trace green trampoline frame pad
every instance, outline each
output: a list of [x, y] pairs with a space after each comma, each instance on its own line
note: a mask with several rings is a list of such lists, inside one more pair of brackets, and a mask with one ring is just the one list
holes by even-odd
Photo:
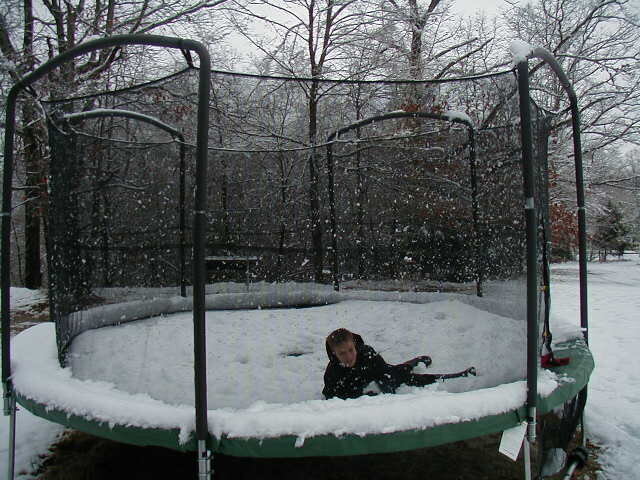
[[[220, 453], [233, 456], [271, 458], [335, 456], [398, 452], [440, 445], [500, 432], [518, 425], [526, 418], [526, 410], [524, 405], [518, 409], [469, 421], [439, 425], [424, 429], [415, 429], [382, 434], [356, 435], [352, 434], [339, 436], [328, 434], [306, 438], [301, 446], [296, 446], [299, 437], [292, 435], [273, 438], [231, 438], [224, 435], [220, 438], [211, 437], [210, 447], [214, 453]], [[36, 415], [76, 430], [120, 442], [143, 446], [155, 445], [181, 451], [193, 451], [197, 449], [195, 440], [192, 436], [187, 443], [180, 444], [178, 429], [156, 429], [110, 424], [67, 413], [61, 410], [53, 409], [17, 394], [18, 403]], [[537, 413], [541, 415], [549, 412], [577, 395], [587, 384], [595, 365], [591, 353], [583, 340], [579, 339], [556, 345], [555, 356], [571, 358], [568, 365], [552, 369], [560, 377], [560, 384], [547, 398], [538, 397]]]

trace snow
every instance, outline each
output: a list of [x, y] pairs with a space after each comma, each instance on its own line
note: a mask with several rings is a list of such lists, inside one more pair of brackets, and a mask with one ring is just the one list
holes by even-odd
[[[34, 415], [18, 406], [16, 426], [16, 450], [15, 454], [16, 464], [16, 478], [26, 479], [32, 477], [27, 473], [34, 470], [40, 462], [40, 455], [46, 453], [49, 447], [64, 430], [63, 426], [48, 421]], [[13, 287], [10, 293], [12, 310], [30, 311], [34, 305], [47, 300], [46, 293], [42, 291]], [[5, 467], [8, 454], [8, 443], [9, 417], [0, 414], [0, 479], [6, 479], [7, 472]]]
[[[637, 467], [638, 453], [640, 449], [640, 372], [637, 365], [637, 353], [640, 346], [640, 324], [637, 319], [640, 308], [640, 258], [636, 255], [627, 255], [628, 260], [589, 264], [588, 289], [589, 305], [590, 347], [597, 364], [590, 383], [586, 418], [589, 436], [604, 448], [600, 460], [606, 470], [601, 479], [640, 479], [640, 471]], [[554, 295], [562, 300], [554, 303], [557, 316], [569, 316], [578, 311], [577, 264], [556, 267], [553, 272], [555, 280]]]
[[81, 43], [87, 43], [93, 41], [102, 39], [107, 37], [105, 37], [100, 35], [90, 35], [83, 39]]
[[533, 47], [529, 44], [523, 40], [515, 39], [510, 42], [510, 52], [513, 58], [512, 62], [514, 66], [523, 61], [526, 61], [533, 51]]
[[62, 117], [66, 120], [72, 121], [79, 118], [84, 118], [88, 115], [121, 116], [127, 117], [133, 115], [139, 119], [146, 120], [147, 123], [153, 124], [169, 132], [171, 132], [175, 135], [179, 135], [179, 131], [173, 126], [161, 121], [155, 117], [128, 110], [120, 109], [115, 109], [97, 108], [89, 111], [85, 111], [66, 114]]
[[[273, 437], [292, 434], [302, 438], [320, 434], [379, 433], [474, 419], [515, 409], [524, 402], [523, 322], [494, 314], [459, 301], [463, 295], [409, 294], [415, 303], [393, 300], [349, 300], [322, 306], [293, 309], [275, 309], [207, 311], [206, 319], [208, 346], [208, 401], [212, 434], [233, 437]], [[114, 424], [181, 429], [181, 440], [186, 441], [193, 428], [193, 337], [191, 312], [182, 312], [84, 332], [74, 340], [70, 352], [70, 368], [58, 368], [52, 324], [42, 324], [14, 337], [14, 386], [19, 393], [67, 412]], [[327, 361], [323, 338], [341, 325], [361, 334], [391, 363], [398, 363], [425, 352], [434, 358], [430, 371], [458, 371], [475, 364], [480, 376], [447, 381], [427, 388], [403, 387], [398, 394], [344, 401], [321, 399], [322, 377]], [[542, 376], [539, 390], [549, 395], [558, 384], [552, 375]], [[379, 298], [396, 298], [397, 294], [381, 292]], [[362, 292], [368, 298], [379, 296], [373, 292]], [[132, 302], [137, 310], [142, 302]], [[93, 310], [108, 310], [111, 305]], [[409, 401], [415, 408], [405, 408]], [[40, 345], [36, 354], [33, 345]]]
[[463, 122], [469, 125], [474, 129], [474, 123], [469, 115], [464, 112], [458, 111], [450, 110], [444, 112], [443, 115], [452, 121], [456, 121]]
[[[23, 480], [34, 478], [30, 473], [41, 463], [41, 455], [45, 455], [51, 444], [55, 442], [59, 435], [64, 431], [64, 426], [42, 419], [19, 407], [17, 414], [16, 427], [15, 478]], [[6, 480], [7, 476], [8, 440], [9, 418], [0, 414], [0, 479]]]
[[[209, 411], [209, 421], [214, 435], [226, 430], [232, 436], [260, 435], [265, 437], [295, 431], [300, 445], [310, 436], [322, 433], [393, 431], [416, 425], [434, 425], [488, 414], [523, 402], [524, 384], [512, 378], [492, 379], [486, 372], [494, 366], [475, 361], [500, 342], [483, 337], [485, 317], [504, 328], [507, 339], [520, 328], [518, 322], [497, 313], [488, 313], [486, 304], [469, 304], [452, 295], [441, 301], [430, 298], [430, 303], [406, 303], [406, 293], [401, 304], [391, 291], [371, 301], [371, 292], [356, 292], [340, 303], [303, 309], [243, 311], [208, 313], [209, 343], [219, 349], [227, 334], [228, 347], [217, 352], [229, 363], [227, 381], [210, 393], [219, 407]], [[640, 263], [635, 256], [629, 261], [590, 264], [589, 283], [591, 348], [596, 361], [587, 408], [588, 435], [603, 447], [600, 460], [605, 469], [600, 479], [640, 479], [634, 465], [640, 446], [640, 377], [632, 361], [640, 339], [638, 286], [640, 282]], [[29, 361], [46, 363], [50, 369], [37, 379], [24, 374], [31, 370], [21, 357], [15, 377], [23, 379], [20, 388], [39, 390], [72, 410], [90, 405], [92, 414], [131, 424], [173, 424], [185, 434], [193, 429], [193, 408], [188, 405], [190, 392], [164, 390], [177, 397], [160, 399], [158, 391], [124, 393], [108, 371], [118, 358], [109, 359], [103, 351], [102, 379], [83, 380], [75, 370], [57, 368], [51, 324], [35, 326], [14, 338], [15, 351], [23, 349], [19, 342], [38, 342]], [[474, 362], [481, 374], [476, 378], [459, 379], [424, 388], [403, 387], [398, 394], [347, 400], [320, 400], [321, 376], [325, 362], [322, 340], [332, 326], [344, 326], [358, 332], [391, 363], [425, 352], [435, 357], [430, 371], [456, 370]], [[162, 367], [156, 364], [161, 357], [171, 358], [185, 346], [191, 327], [183, 312], [99, 330], [106, 345], [130, 362], [141, 361], [128, 356], [131, 349], [146, 353], [154, 365], [127, 364], [134, 377], [116, 381], [133, 383], [136, 373], [143, 378]], [[578, 307], [577, 265], [572, 263], [553, 266], [553, 300], [554, 340], [575, 335]], [[27, 470], [63, 428], [20, 411], [18, 417], [18, 470]], [[90, 347], [92, 331], [79, 336], [73, 352], [81, 358]], [[539, 382], [543, 394], [549, 394], [558, 380], [545, 373]], [[73, 382], [74, 395], [65, 389], [44, 392], [57, 382]], [[235, 387], [242, 404], [229, 405], [229, 395]], [[175, 339], [174, 345], [158, 336], [165, 328]], [[6, 456], [7, 439], [0, 435], [0, 455]], [[296, 397], [293, 404], [278, 397], [278, 388], [285, 390], [284, 397]], [[176, 367], [190, 374], [188, 357]], [[479, 334], [477, 345], [469, 348], [465, 341]], [[7, 417], [0, 417], [1, 432], [6, 432]], [[115, 338], [124, 344], [116, 351]], [[142, 339], [132, 337], [137, 330]], [[345, 312], [353, 314], [345, 321]]]
[[26, 311], [30, 310], [32, 306], [38, 303], [47, 301], [47, 296], [45, 292], [38, 290], [28, 289], [26, 288], [12, 287], [10, 295], [11, 307], [13, 309], [17, 309]]

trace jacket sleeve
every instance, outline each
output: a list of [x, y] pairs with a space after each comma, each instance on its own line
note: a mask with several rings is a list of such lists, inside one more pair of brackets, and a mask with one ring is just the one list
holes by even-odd
[[392, 366], [386, 363], [382, 356], [371, 347], [368, 347], [366, 352], [368, 368], [371, 381], [375, 381], [383, 393], [394, 393], [401, 382], [393, 370]]

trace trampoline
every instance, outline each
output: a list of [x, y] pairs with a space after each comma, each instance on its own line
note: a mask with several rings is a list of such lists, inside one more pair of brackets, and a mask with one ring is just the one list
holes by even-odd
[[[495, 126], [481, 128], [465, 113], [379, 112], [346, 126], [327, 127], [327, 140], [323, 147], [246, 149], [238, 135], [236, 149], [209, 143], [209, 91], [228, 87], [224, 80], [213, 82], [206, 48], [195, 42], [167, 37], [131, 35], [91, 40], [48, 62], [13, 87], [8, 96], [2, 228], [2, 376], [6, 411], [15, 429], [15, 401], [40, 416], [69, 427], [121, 442], [198, 452], [199, 478], [211, 477], [211, 457], [217, 453], [245, 457], [312, 457], [396, 452], [443, 444], [500, 432], [527, 423], [526, 456], [537, 435], [546, 434], [544, 448], [566, 447], [580, 420], [594, 363], [588, 347], [585, 225], [577, 99], [561, 69], [549, 53], [517, 42], [511, 45], [516, 67], [495, 77], [460, 80], [468, 92], [510, 84], [516, 93], [503, 101]], [[100, 49], [127, 44], [171, 48], [198, 53], [198, 68], [187, 53], [186, 85], [198, 84], [197, 127], [192, 133], [170, 123], [181, 118], [166, 111], [156, 97], [169, 91], [173, 76], [114, 94], [113, 103], [89, 114], [53, 114], [70, 109], [78, 99], [52, 100], [47, 105], [51, 149], [49, 214], [48, 267], [52, 322], [35, 326], [10, 339], [10, 258], [15, 105], [20, 92], [69, 59]], [[551, 335], [545, 133], [545, 119], [530, 97], [528, 59], [546, 61], [567, 91], [573, 114], [579, 225], [581, 318]], [[324, 335], [342, 325], [360, 333], [389, 361], [399, 362], [417, 354], [432, 354], [435, 368], [446, 370], [477, 364], [479, 377], [453, 380], [425, 388], [402, 387], [397, 394], [325, 400], [320, 393], [325, 360]], [[305, 218], [291, 206], [288, 216], [273, 216], [275, 206], [287, 208], [297, 192], [294, 179], [307, 175], [304, 166], [320, 158], [325, 162], [326, 188], [322, 193], [327, 242], [317, 251], [317, 211]], [[205, 256], [238, 254], [258, 259], [251, 284], [210, 281], [205, 272]], [[569, 363], [540, 369], [540, 357], [551, 350]], [[216, 129], [235, 117], [216, 104]], [[561, 431], [545, 430], [544, 415], [557, 416]], [[247, 224], [258, 231], [255, 242], [238, 242], [247, 236]], [[145, 114], [122, 111], [121, 104], [146, 109]], [[105, 132], [125, 132], [126, 140], [96, 134]], [[518, 101], [518, 117], [506, 120]], [[392, 170], [383, 160], [391, 158], [397, 163]], [[95, 119], [106, 120], [92, 131]], [[390, 198], [377, 192], [398, 192]]]
[[[289, 339], [270, 352], [263, 348], [254, 364], [249, 357], [252, 350], [239, 349], [241, 354], [218, 357], [218, 364], [235, 373], [241, 384], [227, 396], [209, 392], [209, 420], [215, 452], [239, 456], [271, 457], [351, 455], [390, 452], [427, 447], [501, 431], [518, 425], [525, 416], [524, 403], [526, 394], [524, 354], [513, 344], [522, 333], [522, 323], [482, 310], [483, 301], [474, 298], [476, 306], [468, 304], [469, 297], [452, 294], [374, 295], [355, 292], [338, 296], [317, 291], [315, 301], [327, 305], [303, 307], [318, 312], [308, 312], [305, 318], [314, 328], [299, 328], [294, 319], [301, 321], [299, 311], [249, 310], [239, 301], [248, 294], [229, 294], [228, 300], [236, 296], [235, 311], [215, 310], [216, 304], [208, 305], [207, 322], [214, 322], [216, 313], [226, 320], [226, 329], [216, 322], [214, 330], [225, 337], [228, 351], [243, 345], [231, 333], [244, 333], [235, 323], [269, 325], [269, 316], [277, 315], [281, 323], [256, 331], [258, 338], [268, 342], [291, 330], [290, 337], [300, 337], [298, 331], [307, 330], [306, 338]], [[56, 363], [57, 352], [52, 324], [44, 324], [20, 334], [14, 341], [14, 378], [18, 401], [34, 413], [75, 429], [127, 443], [163, 446], [180, 450], [194, 450], [193, 427], [193, 397], [181, 388], [189, 383], [190, 364], [179, 366], [184, 357], [171, 351], [192, 333], [183, 331], [188, 314], [176, 314], [86, 332], [75, 340], [70, 362], [72, 375]], [[336, 325], [336, 311], [342, 323], [379, 338], [385, 329], [383, 318], [375, 322], [363, 320], [362, 314], [384, 314], [384, 319], [398, 320], [413, 314], [432, 312], [432, 321], [404, 322], [405, 337], [386, 342], [378, 341], [379, 346], [408, 344], [409, 353], [413, 347], [406, 334], [420, 335], [440, 324], [438, 338], [432, 340], [435, 365], [456, 366], [443, 347], [435, 348], [438, 341], [451, 335], [455, 353], [467, 347], [471, 353], [492, 348], [491, 359], [456, 354], [458, 366], [475, 359], [481, 373], [478, 377], [448, 381], [429, 389], [407, 387], [396, 394], [350, 400], [320, 400], [318, 380], [326, 363], [322, 333]], [[545, 414], [576, 396], [586, 383], [594, 363], [583, 340], [571, 339], [556, 346], [558, 355], [571, 357], [570, 364], [543, 376], [539, 382], [539, 414]], [[123, 342], [139, 345], [152, 329], [156, 332], [152, 339], [157, 354], [147, 359], [150, 368], [170, 370], [142, 376], [135, 366], [142, 359], [121, 353], [127, 350], [147, 353], [147, 348], [134, 350]], [[475, 338], [487, 328], [487, 321], [502, 331], [503, 348], [490, 347], [496, 338]], [[235, 382], [211, 371], [207, 374], [215, 389], [229, 389]], [[258, 365], [274, 368], [274, 363], [282, 366], [268, 378], [250, 377], [249, 372]], [[139, 384], [141, 377], [156, 382], [174, 380], [171, 392], [159, 385], [155, 389]], [[280, 391], [274, 396], [245, 391], [252, 388], [259, 391], [266, 385], [279, 385]], [[119, 371], [128, 366], [132, 378], [124, 379]], [[286, 294], [269, 293], [272, 299], [286, 300]], [[261, 314], [252, 323], [246, 318], [249, 312]], [[121, 361], [106, 360], [120, 351]], [[123, 315], [127, 307], [118, 304], [118, 314]], [[209, 351], [221, 351], [220, 345], [210, 345]], [[158, 358], [171, 355], [169, 365]], [[306, 363], [300, 362], [306, 356], [317, 357]], [[109, 332], [113, 329], [132, 328], [123, 332]], [[245, 398], [251, 399], [251, 404], [239, 404]], [[312, 378], [305, 380], [298, 368]], [[128, 307], [134, 312], [140, 307], [135, 304]], [[288, 396], [292, 403], [281, 403]], [[395, 356], [402, 358], [402, 349]]]

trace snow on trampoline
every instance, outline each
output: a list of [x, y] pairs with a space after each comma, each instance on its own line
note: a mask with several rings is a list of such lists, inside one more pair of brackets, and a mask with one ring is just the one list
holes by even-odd
[[[523, 323], [488, 313], [457, 301], [443, 301], [424, 305], [396, 302], [379, 302], [350, 300], [331, 305], [292, 309], [207, 311], [207, 351], [208, 403], [210, 408], [247, 408], [258, 401], [281, 404], [302, 402], [322, 398], [323, 375], [327, 362], [324, 338], [331, 331], [342, 326], [358, 333], [390, 363], [400, 363], [419, 354], [432, 355], [433, 363], [429, 370], [435, 372], [458, 371], [475, 364], [480, 374], [477, 378], [456, 379], [435, 385], [436, 390], [456, 392], [495, 386], [525, 378], [525, 355], [521, 347], [524, 330]], [[71, 370], [77, 379], [112, 382], [117, 388], [134, 394], [143, 393], [169, 404], [194, 405], [193, 376], [193, 332], [191, 311], [87, 331], [74, 340], [70, 353]]]
[[[444, 296], [444, 300], [421, 303], [348, 299], [338, 303], [307, 308], [210, 311], [206, 312], [209, 422], [211, 433], [217, 436], [264, 438], [295, 434], [301, 441], [313, 435], [386, 433], [471, 420], [512, 410], [524, 404], [526, 391], [523, 322], [489, 312], [455, 298], [461, 296]], [[52, 324], [37, 326], [16, 337], [14, 380], [20, 394], [69, 413], [111, 424], [181, 429], [181, 441], [187, 441], [193, 429], [193, 346], [192, 313], [188, 311], [87, 331], [75, 338], [70, 351], [70, 367], [59, 368]], [[389, 363], [398, 363], [419, 354], [430, 354], [434, 359], [430, 369], [415, 370], [437, 372], [457, 371], [473, 364], [479, 376], [449, 380], [426, 387], [401, 387], [397, 394], [345, 400], [322, 400], [323, 373], [327, 362], [324, 340], [328, 332], [342, 326], [361, 334]], [[561, 381], [552, 372], [542, 371], [539, 381], [539, 394], [548, 396]]]

